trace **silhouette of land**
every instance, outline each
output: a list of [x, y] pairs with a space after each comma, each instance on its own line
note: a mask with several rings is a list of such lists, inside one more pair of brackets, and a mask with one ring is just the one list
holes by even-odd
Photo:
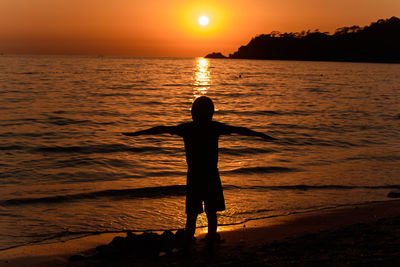
[[205, 56], [205, 58], [228, 58], [221, 53], [219, 52], [214, 52], [212, 53], [211, 53]]
[[284, 33], [274, 31], [268, 34], [263, 34], [254, 38], [246, 45], [241, 47], [235, 52], [229, 55], [229, 58], [236, 59], [257, 59], [280, 60], [299, 60], [322, 61], [339, 61], [400, 63], [400, 19], [396, 17], [392, 17], [389, 19], [382, 19], [372, 23], [368, 26], [363, 27], [355, 26], [338, 28], [332, 35], [327, 32], [321, 32], [317, 29], [314, 31], [308, 31]]

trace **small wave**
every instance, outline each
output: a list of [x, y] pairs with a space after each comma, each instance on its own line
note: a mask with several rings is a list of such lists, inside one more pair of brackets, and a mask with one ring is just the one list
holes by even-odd
[[12, 126], [23, 125], [27, 123], [40, 123], [58, 125], [62, 125], [77, 124], [105, 124], [103, 123], [97, 123], [87, 120], [78, 120], [62, 117], [54, 116], [50, 116], [46, 119], [28, 118], [21, 119], [8, 123], [1, 124], [1, 126]]
[[400, 185], [389, 185], [375, 186], [371, 186], [345, 185], [287, 185], [283, 186], [253, 186], [241, 187], [241, 189], [258, 190], [299, 190], [303, 191], [312, 190], [330, 190], [334, 189], [343, 190], [366, 189], [400, 189]]
[[[44, 204], [50, 204], [68, 202], [89, 199], [107, 198], [120, 199], [154, 198], [160, 198], [174, 196], [184, 196], [186, 192], [186, 185], [172, 185], [170, 186], [151, 187], [130, 189], [121, 189], [97, 191], [85, 193], [66, 195], [61, 195], [37, 198], [17, 198], [0, 201], [0, 205], [4, 206], [15, 205]], [[400, 189], [400, 185], [367, 186], [360, 186], [356, 185], [352, 186], [344, 185], [295, 185], [273, 186], [244, 186], [226, 185], [223, 190], [250, 190], [273, 191], [298, 190], [300, 191], [315, 190], [343, 190], [366, 189], [376, 190], [377, 189]]]
[[105, 89], [118, 90], [131, 90], [129, 89], [137, 88], [139, 84], [141, 85], [149, 83], [148, 81], [144, 81], [138, 80], [140, 81], [135, 81], [134, 83], [128, 84], [119, 84], [111, 85], [105, 88]]
[[365, 160], [385, 161], [391, 162], [396, 161], [400, 161], [400, 156], [391, 155], [387, 156], [365, 156], [361, 155], [359, 156], [351, 157], [344, 159], [347, 161]]
[[259, 88], [268, 87], [272, 84], [263, 82], [259, 82], [257, 83], [243, 83], [240, 85], [247, 87], [255, 87]]
[[90, 94], [94, 96], [105, 97], [125, 97], [136, 96], [136, 94], [128, 93], [92, 93]]
[[7, 146], [0, 146], [0, 151], [2, 150], [6, 151], [11, 150], [20, 150], [24, 149], [24, 147], [16, 145], [11, 145]]
[[57, 111], [53, 111], [52, 113], [57, 114], [64, 114], [68, 112], [64, 110], [55, 110]]
[[24, 118], [19, 121], [30, 122], [38, 122], [41, 120], [37, 118]]
[[[37, 133], [32, 132], [20, 133], [7, 132], [5, 133], [0, 134], [0, 137], [13, 137], [11, 138], [18, 137], [42, 137], [47, 136], [45, 137], [52, 136], [57, 136], [57, 133], [53, 132], [49, 132]], [[19, 149], [24, 149], [25, 147], [16, 146], [18, 150]], [[0, 149], [1, 151], [1, 147], [0, 145]], [[14, 146], [10, 146], [12, 147]], [[13, 149], [15, 148], [11, 148]]]
[[271, 127], [276, 127], [280, 129], [289, 129], [304, 130], [321, 131], [325, 130], [326, 131], [332, 131], [332, 128], [330, 127], [324, 127], [326, 128], [318, 127], [309, 127], [301, 125], [295, 124], [276, 123], [275, 123], [272, 123], [268, 125]]
[[258, 173], [256, 174], [265, 173], [273, 173], [292, 172], [299, 171], [298, 169], [292, 168], [282, 167], [272, 166], [270, 167], [248, 167], [240, 168], [228, 171], [224, 171], [221, 173], [240, 174], [245, 174]]
[[186, 191], [186, 185], [173, 185], [172, 186], [168, 186], [152, 187], [131, 189], [111, 190], [98, 191], [85, 193], [66, 195], [61, 195], [37, 198], [17, 198], [0, 201], [0, 205], [4, 206], [11, 205], [43, 204], [60, 203], [80, 200], [87, 199], [108, 198], [125, 199], [148, 198], [161, 198], [171, 196], [181, 196], [185, 195]]
[[[312, 111], [292, 110], [288, 111], [276, 110], [255, 110], [251, 111], [247, 110], [239, 111], [241, 110], [220, 110], [219, 109], [218, 114], [231, 114], [246, 115], [250, 115], [250, 116], [254, 115], [258, 115], [265, 116], [263, 115], [270, 116], [309, 116], [313, 114], [313, 112]], [[289, 128], [294, 127], [299, 127], [298, 125], [282, 124], [277, 124], [275, 123], [270, 125], [284, 126]]]
[[[115, 110], [107, 110], [99, 109], [99, 110], [81, 111], [80, 114], [86, 116], [86, 117], [99, 116], [104, 116], [113, 117], [114, 120], [115, 118], [116, 117], [123, 117], [128, 115]], [[95, 124], [102, 124], [100, 123], [92, 123]]]
[[46, 123], [63, 126], [65, 125], [78, 124], [98, 124], [102, 125], [115, 124], [112, 122], [105, 122], [97, 123], [90, 120], [80, 120], [63, 117], [55, 116], [49, 116], [47, 120], [46, 119]]
[[[237, 212], [233, 214], [233, 215], [237, 216], [235, 215], [241, 215], [256, 214], [261, 213], [275, 211], [271, 209], [258, 209], [260, 210], [245, 211], [241, 212]], [[233, 216], [231, 215], [227, 217], [231, 217]]]
[[142, 101], [138, 100], [136, 101], [132, 101], [132, 103], [138, 104], [146, 106], [161, 106], [166, 104], [165, 102], [153, 101]]
[[224, 154], [233, 155], [237, 156], [236, 155], [240, 156], [246, 154], [253, 154], [251, 155], [258, 154], [263, 154], [272, 153], [276, 151], [271, 149], [255, 148], [244, 148], [240, 149], [224, 148], [219, 148], [219, 151]]
[[145, 172], [145, 176], [148, 177], [165, 177], [178, 176], [182, 176], [186, 175], [186, 172], [172, 171], [155, 171], [151, 172]]
[[175, 153], [175, 150], [171, 151], [170, 152], [171, 148], [168, 149], [157, 147], [148, 146], [144, 147], [133, 147], [121, 144], [106, 144], [102, 145], [80, 146], [54, 146], [40, 147], [32, 149], [32, 152], [49, 153], [79, 153], [83, 154], [102, 153], [130, 152], [141, 153], [155, 151], [159, 153]]
[[[97, 191], [85, 193], [66, 195], [61, 195], [37, 198], [17, 198], [0, 201], [0, 205], [4, 206], [15, 205], [44, 204], [50, 204], [68, 202], [89, 199], [107, 198], [120, 199], [154, 198], [161, 198], [173, 196], [184, 196], [186, 192], [186, 185], [172, 185], [170, 186], [151, 187], [130, 189], [121, 189]], [[368, 186], [361, 186], [353, 185], [355, 186], [341, 185], [295, 185], [273, 186], [244, 186], [226, 185], [223, 190], [250, 190], [273, 191], [298, 190], [302, 191], [313, 190], [330, 190], [334, 189], [339, 190], [368, 189], [400, 189], [400, 185]]]
[[329, 92], [328, 90], [320, 88], [321, 87], [308, 87], [303, 89], [305, 89], [305, 90], [309, 92], [320, 93], [324, 93]]
[[[88, 169], [87, 167], [85, 171], [62, 171], [65, 166], [61, 166], [60, 170], [57, 172], [37, 175], [37, 173], [35, 178], [44, 181], [56, 181], [63, 184], [78, 183], [96, 182], [109, 181], [114, 181], [126, 179], [139, 179], [147, 177], [140, 174], [131, 174], [120, 171], [116, 172], [110, 171], [100, 171], [92, 168]], [[50, 166], [46, 166], [42, 168], [54, 169], [58, 167], [57, 164], [53, 164]], [[93, 161], [89, 164], [101, 164], [100, 161]], [[103, 163], [101, 168], [108, 167]], [[19, 177], [21, 176], [18, 172]], [[140, 170], [137, 171], [140, 172]]]
[[40, 74], [44, 74], [44, 72], [21, 72], [23, 73], [19, 73], [17, 74], [26, 75], [31, 75]]
[[361, 145], [345, 141], [335, 140], [326, 140], [314, 138], [282, 138], [276, 141], [275, 142], [275, 143], [283, 145], [305, 146], [313, 146], [334, 147], [344, 147], [342, 148], [355, 147], [359, 146]]
[[8, 213], [0, 213], [0, 217], [2, 216], [6, 217], [21, 218], [25, 218], [23, 217], [25, 216], [16, 214]]
[[[221, 82], [217, 85], [224, 86], [232, 86], [236, 85], [236, 83], [222, 82]], [[233, 79], [239, 79], [237, 77]]]
[[59, 160], [55, 162], [54, 167], [59, 168], [75, 167], [82, 166], [94, 165], [112, 167], [120, 167], [129, 166], [129, 162], [125, 160], [119, 159], [104, 159], [100, 160], [89, 158], [70, 158], [63, 160]]
[[189, 86], [185, 84], [181, 84], [177, 83], [179, 84], [164, 84], [161, 86], [170, 87], [182, 87]]
[[278, 111], [268, 110], [262, 110], [248, 111], [230, 110], [218, 110], [217, 113], [222, 115], [229, 114], [248, 115], [270, 115], [268, 116], [275, 115], [283, 115], [282, 113]]
[[112, 72], [113, 70], [113, 69], [99, 68], [97, 69], [95, 69], [95, 71], [100, 72]]
[[313, 138], [310, 138], [308, 139], [299, 140], [297, 144], [298, 145], [313, 146], [325, 146], [329, 147], [336, 146], [334, 147], [352, 146], [352, 144], [347, 142], [331, 141], [324, 140]]

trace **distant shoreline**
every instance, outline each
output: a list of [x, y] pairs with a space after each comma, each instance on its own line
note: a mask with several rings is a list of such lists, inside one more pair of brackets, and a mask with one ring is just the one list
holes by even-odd
[[219, 52], [213, 52], [204, 57], [209, 58], [249, 59], [266, 60], [284, 60], [307, 61], [346, 62], [375, 63], [400, 63], [400, 53], [398, 47], [400, 47], [400, 19], [396, 17], [392, 17], [389, 19], [381, 19], [364, 27], [355, 26], [338, 28], [335, 33], [331, 35], [326, 32], [320, 32], [320, 30], [285, 33], [274, 31], [269, 34], [262, 34], [254, 38], [246, 45], [240, 47], [235, 53], [225, 56]]
[[364, 60], [366, 61], [356, 60], [337, 60], [319, 59], [321, 60], [313, 59], [291, 59], [263, 58], [233, 58], [229, 57], [221, 58], [216, 58], [204, 56], [204, 58], [211, 59], [218, 59], [239, 60], [249, 60], [264, 61], [262, 60], [269, 61], [289, 61], [310, 62], [328, 62], [349, 63], [368, 63], [389, 64], [400, 64], [400, 60], [385, 61], [381, 61], [377, 60], [376, 61], [372, 61]]

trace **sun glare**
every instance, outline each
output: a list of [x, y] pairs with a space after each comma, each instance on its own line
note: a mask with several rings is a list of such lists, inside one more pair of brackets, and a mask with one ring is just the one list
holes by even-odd
[[229, 13], [225, 11], [226, 8], [214, 3], [215, 2], [210, 3], [205, 0], [200, 1], [203, 4], [193, 4], [192, 1], [185, 1], [189, 4], [184, 5], [177, 10], [176, 17], [179, 18], [179, 26], [183, 28], [185, 31], [186, 36], [197, 39], [201, 37], [204, 41], [207, 37], [209, 41], [213, 38], [221, 38], [221, 32], [228, 26], [227, 22], [229, 18]]
[[200, 16], [198, 20], [198, 23], [202, 26], [207, 26], [209, 23], [209, 18], [206, 16]]

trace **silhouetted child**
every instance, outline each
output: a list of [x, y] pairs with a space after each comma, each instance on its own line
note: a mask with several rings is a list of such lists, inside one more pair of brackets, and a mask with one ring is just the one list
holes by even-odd
[[212, 100], [205, 96], [201, 96], [194, 101], [191, 112], [193, 121], [175, 126], [159, 126], [144, 130], [131, 133], [122, 133], [128, 136], [149, 135], [162, 134], [167, 133], [181, 136], [184, 140], [188, 170], [187, 174], [186, 209], [187, 218], [185, 232], [187, 240], [193, 240], [196, 226], [197, 215], [203, 212], [203, 201], [208, 221], [208, 233], [206, 239], [211, 242], [215, 241], [219, 237], [216, 232], [217, 228], [217, 211], [225, 210], [225, 204], [221, 182], [217, 166], [218, 160], [218, 140], [220, 135], [228, 135], [234, 133], [249, 136], [257, 136], [269, 140], [275, 140], [275, 139], [263, 133], [254, 131], [244, 127], [236, 127], [213, 121], [214, 107]]

